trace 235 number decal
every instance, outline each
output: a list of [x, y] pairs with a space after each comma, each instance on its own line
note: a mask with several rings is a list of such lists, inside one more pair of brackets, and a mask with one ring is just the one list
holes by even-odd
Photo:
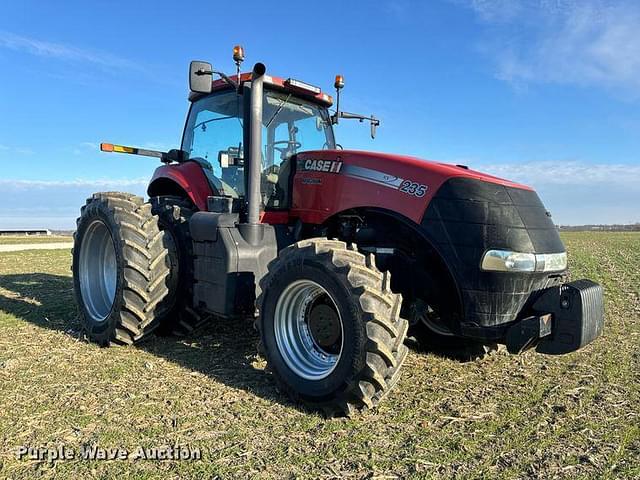
[[417, 197], [422, 197], [425, 195], [428, 188], [425, 184], [419, 184], [415, 182], [412, 182], [408, 180], [404, 180], [401, 184], [399, 188], [400, 191]]

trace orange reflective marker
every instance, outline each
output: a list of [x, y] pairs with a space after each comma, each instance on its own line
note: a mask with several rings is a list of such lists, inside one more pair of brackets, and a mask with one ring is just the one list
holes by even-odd
[[138, 153], [138, 149], [136, 148], [119, 145], [113, 145], [113, 150], [114, 152], [123, 153], [137, 154]]
[[[100, 147], [103, 152], [125, 153], [134, 154], [138, 154], [139, 149], [133, 147], [129, 147], [115, 144], [101, 143]], [[156, 156], [158, 155], [153, 155]]]

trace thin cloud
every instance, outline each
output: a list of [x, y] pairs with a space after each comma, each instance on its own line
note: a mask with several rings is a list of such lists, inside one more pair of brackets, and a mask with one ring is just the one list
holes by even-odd
[[24, 147], [19, 147], [14, 149], [15, 152], [22, 155], [31, 155], [35, 153], [32, 149]]
[[32, 155], [35, 153], [31, 148], [19, 146], [18, 147], [14, 146], [9, 146], [0, 144], [0, 153], [10, 154], [27, 155]]
[[41, 40], [4, 31], [0, 31], [0, 48], [3, 48], [15, 51], [28, 53], [32, 55], [59, 59], [71, 62], [84, 63], [89, 63], [104, 68], [129, 69], [140, 70], [140, 66], [136, 63], [109, 53], [83, 49], [68, 45]]
[[79, 179], [64, 181], [34, 180], [0, 180], [0, 187], [3, 191], [12, 190], [47, 189], [94, 189], [98, 190], [100, 189], [134, 187], [146, 187], [149, 181], [147, 177], [137, 179], [105, 179], [91, 180]]
[[616, 2], [597, 0], [572, 1], [568, 0], [508, 0], [457, 0], [456, 4], [464, 4], [475, 12], [480, 21], [491, 26], [489, 39], [483, 49], [494, 58], [498, 78], [519, 86], [535, 83], [552, 83], [602, 87], [635, 99], [640, 97], [640, 4], [628, 1]]
[[488, 164], [478, 165], [474, 167], [497, 176], [533, 185], [576, 186], [586, 186], [601, 187], [605, 185], [623, 187], [638, 194], [640, 203], [640, 165], [632, 164], [593, 164], [577, 161], [539, 161], [519, 164]]
[[383, 8], [385, 12], [400, 20], [406, 20], [411, 14], [412, 6], [409, 0], [392, 0], [383, 4]]
[[554, 223], [565, 225], [598, 224], [620, 224], [640, 222], [640, 212], [637, 207], [640, 202], [640, 165], [619, 163], [609, 164], [594, 164], [578, 161], [540, 161], [502, 164], [465, 160], [454, 162], [467, 164], [472, 168], [533, 187], [537, 192], [545, 205], [553, 215]]
[[73, 150], [73, 155], [81, 155], [86, 154], [90, 152], [97, 152], [99, 149], [99, 144], [91, 142], [80, 142]]
[[524, 7], [523, 3], [517, 0], [454, 0], [454, 3], [471, 7], [481, 19], [486, 22], [506, 22], [512, 20], [521, 14]]
[[3, 201], [0, 205], [0, 228], [39, 227], [47, 227], [57, 229], [73, 229], [81, 207], [94, 192], [105, 191], [125, 191], [144, 197], [149, 178], [124, 179], [104, 178], [102, 179], [76, 179], [59, 181], [55, 180], [0, 180], [0, 189], [3, 193]]

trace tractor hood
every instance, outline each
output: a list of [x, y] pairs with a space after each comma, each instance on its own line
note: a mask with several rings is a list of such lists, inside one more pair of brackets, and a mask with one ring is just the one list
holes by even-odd
[[324, 150], [322, 151], [312, 151], [300, 153], [297, 159], [312, 160], [306, 165], [319, 171], [328, 172], [324, 168], [331, 168], [324, 163], [316, 162], [320, 159], [341, 162], [345, 165], [352, 165], [371, 170], [370, 175], [377, 177], [381, 175], [393, 183], [398, 183], [399, 180], [408, 180], [415, 181], [422, 179], [433, 181], [439, 178], [444, 180], [453, 177], [464, 177], [532, 191], [531, 187], [477, 171], [470, 169], [463, 165], [456, 165], [432, 161], [415, 157], [386, 153], [350, 150]]
[[322, 218], [349, 208], [370, 207], [384, 208], [402, 214], [419, 224], [429, 203], [439, 189], [449, 180], [455, 178], [463, 178], [510, 188], [532, 191], [530, 187], [469, 169], [467, 167], [424, 160], [415, 157], [383, 153], [349, 150], [324, 150], [318, 151], [301, 152], [297, 156], [297, 172], [293, 184], [299, 186], [302, 195], [294, 199], [293, 210], [298, 208], [306, 210], [308, 206], [319, 206], [323, 211]]

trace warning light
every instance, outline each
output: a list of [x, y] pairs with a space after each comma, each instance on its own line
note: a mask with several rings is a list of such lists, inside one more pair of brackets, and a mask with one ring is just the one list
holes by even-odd
[[340, 88], [341, 90], [344, 86], [344, 77], [341, 75], [336, 75], [335, 80], [334, 87], [339, 90]]
[[105, 143], [101, 143], [100, 146], [100, 150], [104, 152], [113, 152], [114, 150], [114, 146], [113, 144]]
[[233, 59], [236, 64], [238, 64], [245, 60], [245, 55], [243, 47], [239, 45], [237, 45], [233, 47]]

